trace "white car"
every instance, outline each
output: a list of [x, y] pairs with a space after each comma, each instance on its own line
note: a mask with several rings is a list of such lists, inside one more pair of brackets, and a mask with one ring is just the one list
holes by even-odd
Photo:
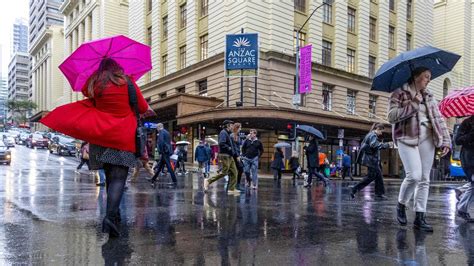
[[0, 163], [5, 163], [9, 165], [10, 165], [11, 161], [11, 152], [7, 146], [1, 142], [0, 143]]

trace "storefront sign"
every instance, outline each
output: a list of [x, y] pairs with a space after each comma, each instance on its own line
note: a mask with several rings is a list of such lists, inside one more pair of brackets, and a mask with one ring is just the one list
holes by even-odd
[[225, 65], [225, 71], [232, 70], [258, 69], [259, 52], [258, 39], [258, 33], [245, 33], [243, 34], [230, 34], [226, 35], [226, 42]]

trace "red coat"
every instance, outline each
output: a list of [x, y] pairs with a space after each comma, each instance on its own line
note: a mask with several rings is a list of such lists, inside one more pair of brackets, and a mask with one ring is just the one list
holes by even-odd
[[[97, 95], [94, 100], [88, 99], [83, 100], [58, 107], [45, 116], [40, 122], [52, 129], [73, 137], [79, 139], [98, 145], [126, 151], [135, 152], [136, 148], [135, 143], [135, 134], [137, 125], [136, 121], [136, 117], [129, 103], [128, 90], [126, 81], [123, 85], [117, 86], [110, 82], [103, 91], [101, 95]], [[144, 113], [148, 110], [148, 105], [136, 83], [133, 81], [136, 91], [138, 102], [139, 113]], [[87, 97], [88, 95], [87, 90], [84, 88], [82, 92]]]

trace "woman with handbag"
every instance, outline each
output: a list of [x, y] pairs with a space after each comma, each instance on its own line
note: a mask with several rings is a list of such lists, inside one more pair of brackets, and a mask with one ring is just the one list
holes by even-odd
[[97, 70], [88, 78], [88, 80], [81, 91], [87, 99], [59, 107], [48, 114], [41, 122], [49, 127], [79, 139], [87, 140], [90, 144], [89, 153], [91, 170], [105, 169], [106, 179], [107, 205], [106, 215], [102, 223], [102, 230], [112, 237], [120, 237], [119, 226], [120, 219], [119, 206], [127, 178], [129, 168], [135, 167], [137, 150], [137, 134], [139, 127], [136, 113], [145, 114], [149, 108], [138, 87], [132, 79], [124, 74], [124, 70], [117, 62], [110, 58], [103, 58]]
[[239, 134], [241, 130], [241, 123], [234, 123], [233, 129], [233, 133], [231, 133], [230, 137], [232, 138], [236, 155], [233, 158], [237, 168], [237, 178], [236, 189], [242, 191], [246, 189], [241, 188], [241, 180], [243, 172], [243, 163], [241, 159], [241, 150], [242, 142], [240, 138]]
[[79, 165], [78, 165], [76, 169], [79, 171], [85, 163], [87, 165], [90, 170], [89, 159], [89, 143], [85, 142], [84, 141], [81, 145], [80, 153], [80, 157], [81, 161]]

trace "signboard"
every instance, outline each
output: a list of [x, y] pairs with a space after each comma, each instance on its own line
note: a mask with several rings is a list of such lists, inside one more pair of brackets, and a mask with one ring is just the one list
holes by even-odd
[[299, 76], [300, 74], [299, 81], [299, 93], [301, 94], [310, 93], [311, 91], [311, 87], [312, 79], [311, 75], [312, 73], [312, 69], [311, 54], [312, 46], [311, 44], [300, 48]]
[[344, 137], [344, 129], [338, 129], [338, 137], [339, 139], [343, 139]]
[[241, 34], [230, 34], [226, 35], [225, 64], [226, 76], [257, 76], [259, 59], [258, 33], [243, 33]]

